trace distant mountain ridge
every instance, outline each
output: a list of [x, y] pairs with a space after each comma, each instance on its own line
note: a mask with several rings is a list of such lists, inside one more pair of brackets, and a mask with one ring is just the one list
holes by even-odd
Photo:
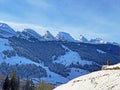
[[[80, 35], [79, 40], [75, 40], [69, 33], [63, 32], [59, 32], [56, 36], [55, 38], [51, 33], [49, 33], [51, 32], [47, 30], [45, 34], [43, 36], [39, 34], [34, 30], [29, 28], [28, 29], [24, 29], [24, 30], [20, 32], [21, 31], [16, 32], [13, 30], [15, 29], [13, 29], [8, 25], [4, 23], [0, 23], [0, 36], [5, 37], [11, 37], [16, 35], [21, 37], [22, 38], [27, 39], [31, 37], [32, 36], [34, 38], [38, 39], [40, 41], [46, 41], [44, 40], [51, 41], [56, 41], [54, 40], [59, 41], [63, 41], [78, 42], [76, 41], [85, 43], [98, 44], [106, 44], [111, 42], [108, 42], [100, 38], [93, 39], [89, 40], [85, 37], [82, 35]], [[113, 44], [116, 44], [114, 41]]]
[[0, 36], [3, 37], [8, 38], [6, 37], [11, 37], [16, 35], [16, 33], [11, 27], [4, 23], [0, 23]]
[[[4, 30], [8, 32], [4, 36], [4, 33], [0, 32], [0, 60], [0, 72], [4, 75], [6, 75], [11, 72], [14, 68], [18, 74], [21, 78], [27, 78], [27, 76], [30, 76], [28, 77], [36, 80], [40, 79], [45, 80], [45, 81], [50, 82], [56, 85], [60, 85], [76, 77], [101, 69], [101, 66], [106, 64], [107, 60], [109, 59], [111, 60], [111, 64], [114, 64], [120, 62], [120, 57], [119, 53], [120, 48], [119, 45], [111, 44], [112, 43], [96, 44], [85, 42], [87, 40], [81, 36], [81, 40], [83, 40], [83, 42], [75, 40], [70, 34], [64, 32], [60, 32], [57, 36], [53, 36], [48, 30], [43, 36], [31, 29], [24, 29], [24, 30], [20, 32], [11, 31], [10, 27]], [[7, 37], [6, 36], [7, 34], [11, 35]], [[1, 30], [3, 30], [4, 29], [0, 29]]]

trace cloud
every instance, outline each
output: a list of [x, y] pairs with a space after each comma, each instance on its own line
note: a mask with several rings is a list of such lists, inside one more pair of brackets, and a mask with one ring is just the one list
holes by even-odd
[[48, 4], [46, 0], [26, 0], [28, 4], [33, 5], [31, 6], [36, 7], [42, 9], [49, 9], [51, 6], [49, 3]]
[[41, 34], [44, 34], [47, 28], [37, 25], [26, 23], [20, 23], [7, 21], [0, 20], [0, 22], [5, 23], [9, 25], [11, 27], [16, 31], [21, 31], [25, 29], [25, 28], [29, 28], [33, 29], [37, 32]]

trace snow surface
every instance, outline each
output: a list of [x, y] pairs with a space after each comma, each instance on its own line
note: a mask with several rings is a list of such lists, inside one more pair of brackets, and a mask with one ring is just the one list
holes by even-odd
[[4, 59], [4, 55], [5, 56], [2, 52], [5, 50], [13, 50], [13, 48], [9, 45], [9, 41], [6, 39], [4, 39], [0, 38], [0, 63], [6, 62], [7, 63], [12, 64], [10, 65], [21, 64], [34, 64], [38, 65], [38, 64], [30, 60], [23, 57], [17, 56], [17, 55], [13, 57]]
[[107, 53], [99, 49], [97, 49], [97, 52], [103, 54]]
[[12, 58], [3, 59], [1, 53], [0, 54], [0, 63], [4, 63], [5, 62], [10, 64], [11, 65], [16, 65], [16, 64], [20, 65], [25, 64], [23, 65], [28, 64], [33, 64], [37, 66], [40, 66], [46, 70], [48, 76], [44, 78], [41, 78], [41, 80], [43, 80], [47, 82], [55, 84], [57, 86], [64, 83], [68, 82], [70, 80], [68, 78], [62, 77], [62, 76], [55, 73], [51, 71], [50, 71], [48, 67], [44, 66], [44, 64], [40, 63], [33, 62], [32, 60], [22, 57], [18, 56], [10, 57]]
[[47, 30], [44, 36], [44, 39], [48, 41], [51, 41], [56, 40], [54, 36], [48, 31]]
[[80, 35], [79, 40], [80, 42], [84, 42], [84, 43], [89, 41], [82, 35]]
[[[44, 78], [40, 78], [43, 80], [47, 82], [49, 82], [55, 84], [57, 86], [67, 82], [71, 79], [74, 79], [72, 78], [79, 76], [77, 75], [82, 75], [88, 72], [84, 70], [79, 70], [79, 71], [78, 73], [78, 69], [73, 68], [70, 73], [69, 77], [66, 78], [49, 70], [49, 68], [43, 65], [45, 64], [41, 63], [37, 63], [31, 60], [17, 55], [9, 58], [8, 57], [4, 58], [5, 55], [2, 53], [2, 51], [7, 50], [13, 50], [13, 48], [9, 45], [9, 41], [6, 39], [4, 39], [0, 38], [0, 43], [1, 41], [0, 46], [0, 63], [1, 63], [5, 62], [11, 64], [9, 65], [14, 65], [19, 64], [17, 65], [25, 64], [23, 65], [28, 64], [33, 64], [37, 66], [40, 66], [46, 70], [48, 76]], [[72, 72], [73, 70], [75, 74], [76, 72], [76, 76], [72, 74]], [[64, 46], [63, 45], [64, 49], [68, 49], [68, 48]], [[72, 54], [71, 52], [70, 56]], [[53, 58], [55, 57], [54, 55]]]
[[20, 65], [25, 64], [23, 65], [28, 64], [33, 64], [37, 66], [40, 66], [46, 70], [48, 76], [44, 78], [41, 78], [41, 80], [43, 80], [47, 82], [52, 83], [56, 85], [59, 85], [65, 83], [69, 81], [70, 80], [66, 78], [61, 76], [62, 75], [59, 75], [49, 70], [49, 68], [45, 66], [41, 63], [37, 63], [32, 61], [32, 60], [22, 57], [18, 56], [10, 57], [12, 58], [3, 59], [1, 53], [0, 56], [0, 63], [1, 63], [5, 62], [10, 64], [11, 65], [16, 65], [16, 64]]
[[0, 52], [4, 51], [5, 50], [14, 50], [12, 49], [14, 48], [10, 47], [9, 42], [7, 39], [4, 39], [0, 38]]
[[120, 63], [113, 65], [108, 66], [110, 65], [104, 65], [103, 68], [106, 69], [112, 69], [116, 68], [120, 70]]
[[67, 83], [57, 87], [58, 88], [53, 89], [56, 90], [120, 90], [120, 70], [101, 70], [103, 71], [99, 71], [91, 73], [90, 74], [79, 77], [72, 80]]
[[70, 80], [79, 76], [84, 75], [90, 73], [89, 71], [82, 69], [76, 68], [72, 68], [70, 73], [68, 77], [66, 77], [70, 79]]
[[1, 36], [6, 38], [11, 37], [16, 35], [16, 33], [11, 27], [4, 23], [0, 23], [0, 36]]
[[70, 80], [62, 76], [50, 71], [48, 67], [42, 66], [46, 71], [48, 76], [44, 78], [42, 78], [40, 79], [50, 83], [57, 85], [56, 86], [60, 85], [69, 81]]
[[[92, 61], [82, 60], [78, 53], [73, 51], [69, 51], [67, 52], [66, 53], [66, 54], [59, 57], [55, 60], [54, 61], [54, 62], [63, 64], [64, 65], [68, 66], [73, 63], [74, 64], [79, 64], [83, 66], [87, 64], [90, 65], [92, 64]], [[66, 47], [66, 49], [67, 49], [67, 48]]]
[[56, 37], [57, 40], [64, 41], [68, 41], [75, 42], [74, 38], [68, 33], [64, 32], [59, 32]]
[[[44, 40], [44, 38], [39, 34], [32, 29], [23, 29], [25, 30], [21, 31], [29, 34], [35, 38], [41, 41], [42, 40]], [[30, 36], [27, 37], [28, 39], [29, 37]], [[25, 37], [27, 36], [23, 36]]]
[[93, 44], [107, 44], [108, 42], [100, 38], [95, 38], [97, 39], [91, 39], [89, 42]]
[[2, 51], [7, 50], [13, 50], [13, 48], [9, 46], [9, 41], [6, 39], [4, 39], [0, 38], [0, 64], [4, 62], [11, 64], [9, 65], [13, 65], [20, 64], [18, 65], [25, 64], [23, 65], [28, 64], [35, 64], [36, 66], [40, 66], [44, 68], [46, 71], [48, 75], [48, 77], [44, 78], [41, 79], [44, 80], [48, 82], [50, 82], [54, 84], [59, 85], [69, 81], [70, 80], [64, 77], [62, 77], [62, 76], [50, 71], [49, 68], [45, 67], [43, 63], [37, 63], [29, 59], [22, 57], [21, 57], [17, 55], [13, 57], [9, 58], [6, 57], [6, 58], [3, 57], [5, 56], [2, 52]]
[[39, 64], [32, 61], [26, 58], [22, 57], [16, 55], [16, 56], [9, 58], [0, 60], [0, 64], [1, 63], [5, 62], [11, 64], [9, 65], [13, 65], [20, 64], [18, 65], [25, 64], [34, 64], [38, 66], [39, 66]]

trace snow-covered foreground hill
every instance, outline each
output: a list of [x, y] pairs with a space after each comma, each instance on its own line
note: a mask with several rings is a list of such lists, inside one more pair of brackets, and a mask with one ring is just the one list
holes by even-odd
[[72, 80], [67, 83], [60, 86], [54, 89], [55, 90], [120, 90], [120, 70], [102, 70], [100, 71], [94, 72], [90, 74], [79, 77]]

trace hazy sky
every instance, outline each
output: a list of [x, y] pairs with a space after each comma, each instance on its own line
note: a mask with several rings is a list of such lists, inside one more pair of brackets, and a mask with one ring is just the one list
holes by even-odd
[[42, 34], [44, 34], [46, 30], [48, 30], [54, 34], [54, 35], [58, 33], [56, 32], [62, 31], [70, 33], [73, 37], [77, 39], [79, 36], [81, 34], [88, 38], [88, 39], [93, 38], [98, 38], [96, 37], [102, 38], [108, 41], [112, 41], [119, 42], [120, 44], [120, 0], [0, 0], [0, 20], [1, 22], [5, 22], [7, 23], [15, 29], [17, 30], [21, 30], [24, 28], [30, 28], [34, 29], [38, 32]]

